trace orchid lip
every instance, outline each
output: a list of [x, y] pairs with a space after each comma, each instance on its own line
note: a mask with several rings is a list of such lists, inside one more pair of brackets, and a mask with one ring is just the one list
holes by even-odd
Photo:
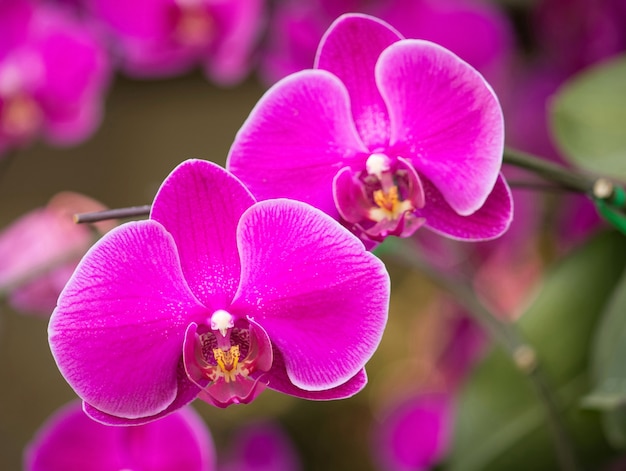
[[261, 374], [271, 368], [273, 356], [271, 343], [265, 331], [250, 319], [237, 319], [226, 310], [217, 310], [211, 316], [208, 323], [200, 325], [193, 323], [188, 326], [183, 347], [183, 356], [186, 373], [190, 380], [204, 390], [200, 397], [213, 404], [223, 407], [231, 404], [251, 402], [266, 386], [259, 383]]
[[424, 191], [420, 179], [411, 162], [401, 157], [392, 159], [383, 153], [371, 153], [367, 159], [364, 170], [356, 171], [347, 166], [337, 173], [333, 182], [333, 195], [337, 209], [342, 219], [358, 235], [365, 240], [381, 241], [389, 235], [407, 237], [413, 234], [425, 221], [415, 213], [425, 205]]

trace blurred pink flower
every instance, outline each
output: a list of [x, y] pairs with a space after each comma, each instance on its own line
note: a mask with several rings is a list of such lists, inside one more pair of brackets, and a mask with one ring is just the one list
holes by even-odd
[[381, 396], [385, 398], [382, 409], [371, 431], [372, 457], [382, 471], [415, 471], [429, 469], [445, 457], [450, 448], [454, 423], [456, 394], [469, 372], [484, 351], [487, 340], [480, 328], [454, 303], [442, 296], [438, 298], [420, 314], [431, 317], [435, 322], [416, 323], [416, 328], [407, 335], [412, 346], [419, 338], [433, 339], [415, 347], [417, 356], [397, 367], [397, 372], [385, 377], [386, 388]]
[[389, 471], [415, 471], [428, 470], [442, 459], [449, 449], [453, 427], [453, 397], [446, 393], [420, 393], [405, 400], [391, 408], [374, 430], [371, 450], [380, 470]]
[[18, 310], [49, 316], [54, 308], [60, 292], [69, 279], [79, 260], [95, 240], [93, 229], [102, 234], [116, 224], [110, 221], [91, 226], [75, 224], [71, 218], [75, 213], [96, 211], [105, 209], [100, 203], [80, 194], [66, 192], [59, 194], [52, 198], [46, 207], [34, 210], [18, 219], [0, 232], [0, 294], [6, 295], [9, 303]]
[[101, 120], [104, 93], [108, 85], [110, 74], [108, 59], [98, 39], [88, 27], [69, 14], [66, 9], [24, 0], [0, 1], [0, 117], [0, 154], [10, 149], [27, 144], [40, 134], [52, 143], [60, 145], [75, 144], [87, 138], [95, 131]]
[[219, 467], [220, 471], [297, 471], [303, 469], [298, 454], [290, 438], [277, 422], [260, 421], [245, 425], [236, 431], [232, 441], [233, 445], [228, 456], [224, 460], [224, 465]]
[[111, 37], [115, 51], [120, 59], [122, 70], [129, 75], [140, 78], [167, 77], [183, 73], [200, 64], [209, 79], [221, 85], [232, 85], [245, 78], [251, 67], [252, 54], [264, 22], [264, 0], [138, 0], [131, 2], [123, 0], [86, 0], [91, 13]]
[[261, 62], [261, 74], [266, 83], [273, 83], [285, 76], [310, 67], [313, 62], [318, 44], [324, 32], [338, 15], [350, 12], [359, 12], [374, 15], [393, 25], [405, 37], [433, 41], [449, 49], [483, 73], [499, 95], [504, 91], [509, 60], [513, 52], [514, 36], [512, 27], [505, 14], [494, 4], [469, 0], [393, 0], [389, 1], [341, 0], [287, 0], [278, 3], [270, 20], [268, 35]]
[[535, 37], [534, 40], [542, 56], [549, 58], [549, 62], [558, 69], [570, 74], [587, 66], [626, 50], [626, 0], [543, 0], [534, 8], [531, 20]]
[[73, 402], [56, 411], [37, 432], [35, 436], [24, 452], [24, 471], [109, 471], [132, 470], [153, 471], [213, 471], [215, 467], [215, 452], [211, 434], [200, 416], [190, 407], [178, 411], [161, 420], [140, 426], [124, 427], [107, 426], [94, 421], [84, 413], [79, 402]]

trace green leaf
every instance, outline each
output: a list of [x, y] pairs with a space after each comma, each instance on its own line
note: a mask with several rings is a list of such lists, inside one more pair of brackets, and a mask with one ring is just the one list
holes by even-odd
[[626, 364], [624, 360], [626, 356], [626, 272], [622, 277], [612, 296], [595, 335], [592, 352], [592, 368], [591, 372], [594, 385], [594, 390], [582, 400], [585, 406], [604, 411], [603, 421], [607, 437], [614, 447], [626, 448]]
[[[592, 240], [571, 255], [546, 276], [541, 293], [520, 321], [520, 327], [529, 343], [534, 347], [576, 444], [577, 452], [590, 462], [611, 453], [602, 433], [599, 413], [579, 408], [580, 399], [589, 389], [587, 370], [592, 334], [597, 321], [621, 275], [626, 261], [625, 238], [617, 233], [606, 233]], [[461, 394], [451, 465], [452, 470], [558, 470], [552, 441], [545, 423], [542, 406], [530, 382], [501, 350], [495, 349], [476, 370]]]
[[588, 69], [570, 79], [559, 89], [550, 106], [550, 117], [552, 132], [556, 142], [563, 155], [575, 165], [592, 172], [608, 175], [626, 181], [626, 56], [621, 56]]
[[626, 354], [626, 272], [616, 288], [608, 304], [594, 338], [592, 353], [592, 368], [591, 372], [595, 387], [592, 393], [584, 399], [585, 405], [603, 410], [615, 409], [621, 405], [626, 405]]

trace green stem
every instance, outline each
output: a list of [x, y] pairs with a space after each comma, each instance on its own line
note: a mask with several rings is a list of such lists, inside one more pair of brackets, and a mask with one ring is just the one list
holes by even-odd
[[587, 194], [592, 195], [594, 186], [596, 184], [597, 178], [592, 177], [541, 158], [525, 152], [510, 148], [505, 148], [503, 158], [504, 163], [528, 170], [548, 180], [559, 184], [568, 189]]
[[438, 286], [456, 299], [506, 352], [519, 370], [529, 379], [533, 386], [543, 407], [546, 420], [553, 436], [556, 454], [562, 470], [569, 471], [579, 471], [581, 468], [574, 452], [575, 448], [565, 426], [562, 421], [557, 404], [540, 365], [534, 348], [525, 341], [521, 333], [515, 324], [501, 321], [480, 302], [470, 285], [466, 281], [448, 276], [428, 264], [415, 252], [414, 248], [398, 240], [394, 240], [391, 244], [386, 245], [383, 254], [402, 264], [407, 264], [412, 268], [417, 269]]

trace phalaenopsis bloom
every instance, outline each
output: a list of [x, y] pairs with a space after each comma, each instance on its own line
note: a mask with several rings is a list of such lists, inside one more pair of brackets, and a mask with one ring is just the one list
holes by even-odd
[[389, 278], [382, 262], [366, 251], [357, 238], [322, 212], [302, 202], [280, 199], [257, 202], [239, 180], [215, 164], [193, 159], [178, 166], [164, 182], [154, 200], [149, 220], [126, 223], [107, 234], [86, 254], [59, 299], [49, 325], [50, 348], [62, 374], [85, 403], [85, 410], [95, 419], [109, 423], [141, 423], [160, 417], [198, 397], [219, 407], [252, 401], [265, 387], [299, 397], [322, 400], [349, 397], [363, 388], [366, 382], [364, 366], [378, 346], [388, 316]]
[[24, 145], [41, 135], [54, 144], [72, 144], [82, 141], [92, 134], [100, 123], [104, 98], [111, 72], [106, 52], [99, 39], [88, 27], [69, 14], [66, 10], [52, 5], [35, 3], [27, 0], [0, 2], [0, 154], [7, 150]]
[[16, 310], [49, 317], [56, 305], [57, 298], [73, 272], [81, 258], [98, 237], [115, 227], [116, 221], [105, 221], [90, 225], [78, 225], [73, 222], [73, 215], [77, 213], [98, 211], [106, 209], [102, 204], [84, 195], [70, 192], [63, 192], [54, 196], [45, 207], [36, 209], [25, 214], [5, 228], [0, 229], [0, 297], [5, 296], [9, 304]]
[[228, 158], [228, 168], [243, 181], [258, 199], [288, 197], [309, 203], [337, 219], [369, 244], [375, 244], [390, 235], [409, 237], [421, 226], [456, 239], [483, 240], [498, 237], [506, 230], [512, 217], [512, 203], [509, 189], [501, 175], [504, 129], [501, 108], [491, 87], [475, 69], [446, 49], [429, 41], [406, 39], [385, 23], [371, 16], [352, 14], [337, 18], [320, 43], [314, 68], [290, 75], [273, 86], [257, 104], [235, 139]]
[[243, 79], [251, 68], [251, 54], [256, 44], [262, 23], [264, 0], [144, 0], [129, 2], [122, 0], [87, 0], [90, 13], [109, 35], [123, 71], [135, 77], [165, 77], [185, 72], [195, 66], [203, 67], [208, 77], [220, 84], [231, 85]]

